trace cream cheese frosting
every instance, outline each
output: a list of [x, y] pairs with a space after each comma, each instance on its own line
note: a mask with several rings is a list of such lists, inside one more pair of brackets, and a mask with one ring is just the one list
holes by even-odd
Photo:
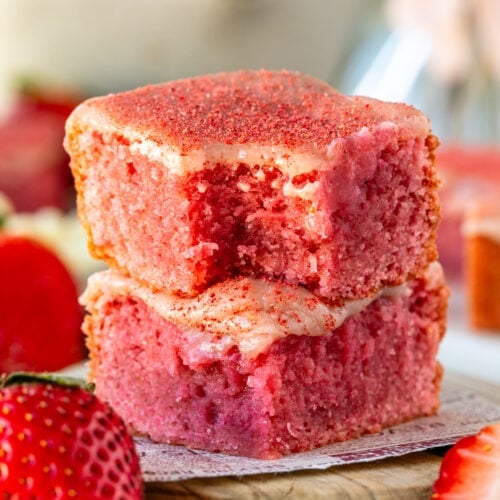
[[[103, 137], [103, 141], [113, 148], [115, 157], [122, 160], [138, 155], [142, 156], [155, 163], [162, 169], [167, 169], [171, 175], [186, 176], [223, 164], [236, 166], [241, 163], [253, 166], [270, 166], [285, 174], [287, 179], [283, 186], [283, 194], [287, 197], [295, 197], [313, 202], [317, 197], [317, 192], [320, 187], [320, 181], [307, 181], [298, 187], [293, 183], [297, 176], [314, 172], [324, 172], [348, 164], [353, 155], [359, 154], [359, 144], [364, 144], [366, 148], [375, 151], [379, 136], [389, 135], [396, 136], [398, 128], [404, 127], [424, 137], [427, 131], [426, 122], [417, 116], [410, 118], [402, 125], [389, 121], [385, 121], [370, 127], [364, 127], [345, 138], [337, 138], [332, 140], [324, 152], [315, 151], [305, 152], [293, 151], [284, 146], [265, 144], [230, 144], [208, 143], [197, 149], [193, 149], [186, 153], [181, 153], [177, 147], [166, 144], [160, 145], [138, 133], [133, 127], [124, 126], [118, 136], [114, 127], [94, 110], [87, 110], [85, 124], [80, 124], [82, 130], [74, 140], [78, 141], [81, 151], [91, 148], [95, 138], [93, 130], [98, 129]], [[257, 170], [254, 174], [257, 178], [262, 174]], [[154, 168], [151, 174], [154, 180]]]
[[[191, 356], [217, 354], [225, 351], [235, 344], [246, 357], [253, 358], [265, 350], [275, 341], [288, 335], [298, 335], [319, 336], [329, 333], [340, 326], [347, 318], [364, 310], [372, 301], [383, 296], [397, 297], [412, 294], [408, 284], [385, 288], [370, 297], [358, 300], [351, 300], [340, 306], [329, 306], [306, 289], [260, 279], [242, 278], [225, 281], [212, 286], [196, 297], [180, 297], [152, 290], [142, 285], [114, 270], [108, 270], [91, 275], [88, 286], [80, 301], [90, 312], [97, 310], [113, 297], [122, 296], [140, 300], [168, 321], [181, 326], [189, 331], [189, 342], [198, 348], [185, 351]], [[434, 288], [443, 283], [442, 269], [437, 262], [428, 267], [426, 278]]]
[[151, 85], [126, 92], [90, 99], [79, 105], [67, 120], [65, 145], [68, 151], [85, 152], [87, 142], [91, 147], [96, 134], [100, 135], [104, 144], [120, 143], [130, 148], [129, 153], [140, 155], [160, 164], [174, 175], [188, 175], [222, 163], [227, 164], [271, 165], [290, 177], [316, 171], [327, 171], [345, 163], [346, 157], [378, 151], [380, 141], [370, 139], [380, 135], [388, 135], [394, 144], [417, 138], [424, 140], [430, 135], [429, 120], [413, 107], [400, 103], [390, 103], [368, 98], [344, 95], [320, 80], [297, 72], [260, 70], [256, 71], [243, 70], [229, 73], [221, 73]]
[[[246, 163], [250, 165], [271, 165], [290, 177], [317, 171], [326, 171], [343, 162], [346, 154], [346, 142], [349, 138], [336, 138], [331, 141], [325, 151], [300, 152], [280, 145], [260, 143], [234, 144], [206, 143], [200, 148], [194, 148], [186, 153], [182, 152], [174, 145], [165, 144], [161, 145], [137, 132], [133, 127], [124, 126], [118, 134], [124, 138], [124, 146], [130, 153], [142, 155], [151, 161], [160, 163], [174, 175], [187, 175], [211, 168], [221, 163], [230, 164]], [[92, 144], [94, 130], [99, 130], [103, 134], [104, 142], [111, 143], [113, 135], [117, 133], [115, 127], [110, 123], [98, 111], [86, 110], [85, 121], [77, 125], [83, 129], [77, 139], [82, 150]], [[415, 135], [425, 136], [428, 132], [428, 123], [420, 117], [416, 116], [407, 119], [404, 124], [397, 124], [391, 121], [385, 121], [370, 127], [363, 127], [348, 137], [353, 139], [374, 135], [378, 132], [382, 133], [402, 127], [412, 130]], [[75, 118], [68, 120], [67, 130], [70, 130]]]

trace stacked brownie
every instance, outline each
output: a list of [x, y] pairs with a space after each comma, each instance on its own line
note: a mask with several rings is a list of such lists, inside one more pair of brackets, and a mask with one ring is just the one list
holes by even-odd
[[437, 144], [425, 116], [409, 106], [343, 95], [316, 79], [296, 73], [261, 70], [212, 75], [156, 85], [87, 101], [78, 107], [68, 121], [66, 141], [78, 195], [78, 208], [93, 254], [109, 263], [111, 269], [91, 277], [83, 300], [89, 312], [85, 324], [91, 356], [90, 368], [97, 394], [108, 401], [135, 430], [159, 441], [268, 459], [350, 438], [438, 410], [441, 371], [435, 356], [444, 331], [447, 293], [436, 257], [435, 236], [439, 213], [433, 151]]

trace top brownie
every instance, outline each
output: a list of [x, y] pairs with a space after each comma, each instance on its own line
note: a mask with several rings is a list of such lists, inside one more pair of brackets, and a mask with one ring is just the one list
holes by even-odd
[[67, 123], [65, 145], [69, 153], [77, 190], [79, 214], [88, 233], [90, 248], [93, 254], [148, 286], [182, 295], [195, 295], [217, 281], [239, 275], [270, 279], [303, 286], [331, 304], [366, 297], [385, 287], [397, 285], [419, 275], [436, 256], [435, 235], [439, 212], [433, 150], [437, 145], [426, 118], [411, 106], [343, 95], [322, 82], [303, 74], [260, 70], [218, 74], [154, 85], [123, 93], [87, 100], [74, 111]]

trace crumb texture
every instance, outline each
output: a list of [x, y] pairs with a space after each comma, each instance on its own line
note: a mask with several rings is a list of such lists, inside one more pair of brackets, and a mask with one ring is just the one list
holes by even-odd
[[339, 158], [329, 169], [290, 176], [273, 164], [217, 163], [187, 175], [175, 175], [160, 163], [134, 153], [117, 137], [105, 139], [98, 131], [89, 132], [88, 145], [72, 163], [77, 184], [79, 212], [90, 237], [90, 246], [94, 255], [123, 270], [142, 283], [161, 290], [166, 289], [182, 295], [195, 295], [216, 281], [239, 275], [268, 278], [306, 287], [322, 298], [333, 302], [365, 297], [383, 287], [401, 283], [421, 273], [436, 256], [435, 235], [439, 212], [436, 176], [425, 137], [407, 137], [407, 130], [396, 127], [384, 127], [372, 133], [359, 134], [343, 141]]

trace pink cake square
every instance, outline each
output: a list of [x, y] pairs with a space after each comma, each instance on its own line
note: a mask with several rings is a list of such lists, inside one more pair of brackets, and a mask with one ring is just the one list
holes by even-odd
[[500, 189], [500, 147], [456, 144], [449, 144], [440, 148], [437, 155], [437, 168], [442, 181], [440, 189], [440, 194], [442, 205], [442, 217], [437, 236], [437, 243], [440, 259], [448, 279], [459, 284], [463, 281], [465, 269], [464, 265], [466, 244], [464, 240], [463, 229], [468, 207], [487, 198], [496, 198]]
[[345, 96], [316, 79], [298, 73], [259, 71], [219, 74], [166, 83], [90, 100], [77, 107], [67, 124], [65, 144], [70, 157], [78, 195], [78, 211], [87, 230], [93, 254], [150, 287], [192, 297], [216, 282], [236, 276], [266, 278], [304, 287], [331, 303], [366, 297], [384, 287], [399, 284], [419, 275], [436, 256], [435, 235], [439, 213], [434, 155], [437, 140], [430, 132], [428, 120], [413, 107], [360, 97]]
[[327, 305], [305, 289], [257, 279], [241, 278], [218, 283], [195, 298], [182, 298], [154, 291], [114, 270], [96, 274], [91, 279], [83, 300], [90, 314], [85, 323], [91, 358], [91, 379], [96, 383], [96, 394], [110, 403], [133, 429], [157, 441], [234, 454], [269, 459], [378, 431], [384, 427], [438, 411], [441, 368], [435, 357], [444, 330], [447, 293], [439, 264], [433, 263], [423, 276], [398, 287], [385, 288], [376, 296], [338, 306]]

